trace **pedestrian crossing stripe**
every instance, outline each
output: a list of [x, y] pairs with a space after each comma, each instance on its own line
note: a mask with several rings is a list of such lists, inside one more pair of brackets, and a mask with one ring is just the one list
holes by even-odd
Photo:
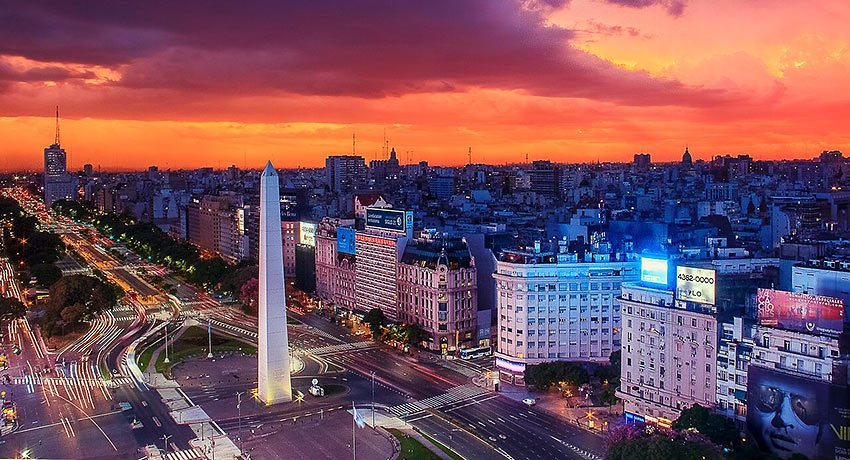
[[346, 343], [326, 346], [303, 350], [305, 353], [315, 355], [328, 354], [337, 352], [355, 350], [377, 346], [372, 342], [368, 342], [364, 341], [362, 342]]
[[471, 384], [451, 388], [445, 393], [417, 401], [410, 402], [388, 408], [389, 412], [397, 416], [406, 416], [418, 413], [428, 409], [434, 409], [473, 398], [488, 393], [488, 391]]
[[252, 331], [241, 328], [228, 323], [226, 323], [216, 320], [210, 320], [211, 324], [228, 329], [253, 338], [257, 338], [258, 336], [257, 332]]
[[202, 450], [199, 448], [192, 448], [192, 449], [173, 452], [168, 453], [164, 458], [167, 460], [186, 460], [205, 459], [206, 457]]
[[111, 380], [93, 379], [78, 379], [67, 377], [55, 377], [45, 378], [37, 377], [29, 381], [27, 378], [16, 377], [11, 379], [11, 384], [16, 385], [27, 385], [31, 383], [38, 385], [42, 385], [48, 382], [58, 385], [63, 385], [63, 382], [70, 384], [86, 384], [91, 388], [95, 388], [104, 385], [110, 388], [114, 388], [131, 383], [131, 379], [127, 377], [116, 378]]

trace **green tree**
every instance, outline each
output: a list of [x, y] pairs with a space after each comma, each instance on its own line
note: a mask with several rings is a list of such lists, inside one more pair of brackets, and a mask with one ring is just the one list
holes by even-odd
[[120, 288], [111, 283], [105, 282], [95, 277], [80, 275], [70, 275], [62, 278], [50, 287], [50, 297], [44, 308], [45, 310], [42, 319], [43, 330], [48, 336], [57, 334], [59, 330], [58, 320], [64, 321], [64, 329], [76, 330], [86, 321], [92, 320], [97, 314], [114, 306], [122, 292]]
[[62, 277], [62, 272], [55, 264], [38, 264], [31, 267], [30, 270], [31, 275], [35, 278], [40, 285], [48, 288]]
[[669, 437], [661, 435], [654, 435], [610, 443], [605, 460], [721, 460], [725, 457], [719, 450], [708, 443], [690, 440], [679, 436]]
[[26, 315], [27, 309], [23, 303], [17, 299], [8, 297], [0, 297], [0, 318], [5, 324], [16, 319], [22, 318]]
[[705, 436], [714, 443], [726, 447], [737, 447], [739, 443], [739, 431], [731, 419], [721, 415], [712, 413], [710, 410], [697, 404], [695, 404], [689, 408], [682, 410], [678, 418], [672, 423], [672, 428], [676, 430], [694, 430]]
[[372, 334], [373, 338], [377, 339], [380, 335], [383, 327], [386, 324], [387, 320], [382, 310], [377, 308], [373, 308], [364, 316], [364, 320], [369, 326], [370, 331]]
[[559, 361], [551, 362], [527, 366], [525, 373], [525, 381], [527, 385], [539, 390], [547, 390], [552, 386], [561, 382], [565, 382], [570, 385], [577, 387], [589, 382], [589, 373], [582, 364], [570, 362]]

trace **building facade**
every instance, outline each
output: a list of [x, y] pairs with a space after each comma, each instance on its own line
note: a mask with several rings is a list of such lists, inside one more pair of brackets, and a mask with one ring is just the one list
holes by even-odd
[[462, 239], [444, 240], [445, 241], [412, 240], [407, 244], [398, 269], [398, 320], [405, 323], [419, 325], [430, 337], [427, 347], [445, 353], [459, 349], [477, 346], [477, 284], [474, 260]]
[[326, 218], [317, 225], [316, 234], [315, 266], [316, 278], [316, 293], [319, 298], [335, 307], [339, 307], [352, 312], [355, 308], [356, 284], [356, 255], [338, 251], [337, 240], [337, 229], [345, 224], [338, 219], [332, 219]]
[[497, 343], [495, 353], [504, 380], [521, 383], [525, 365], [561, 360], [606, 362], [612, 351], [619, 350], [621, 319], [619, 295], [621, 283], [638, 279], [637, 257], [632, 254], [612, 254], [608, 251], [587, 252], [579, 261], [579, 253], [569, 253], [563, 245], [558, 253], [537, 251], [503, 251], [496, 263], [497, 325]]
[[674, 299], [674, 292], [665, 288], [653, 287], [638, 282], [623, 284], [620, 300], [622, 307], [622, 342], [621, 383], [618, 394], [623, 400], [626, 420], [647, 423], [669, 428], [671, 423], [678, 418], [681, 411], [695, 404], [710, 408], [715, 407], [717, 347], [717, 321], [714, 309], [703, 305]]
[[250, 257], [248, 238], [245, 223], [245, 210], [242, 205], [241, 197], [234, 195], [204, 195], [192, 199], [186, 208], [187, 240], [203, 250], [220, 256], [230, 262], [237, 262]]

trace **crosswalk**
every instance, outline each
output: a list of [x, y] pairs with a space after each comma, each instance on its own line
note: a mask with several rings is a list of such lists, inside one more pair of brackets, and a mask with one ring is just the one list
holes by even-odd
[[341, 340], [340, 338], [329, 333], [325, 331], [306, 324], [298, 324], [290, 327], [296, 330], [303, 330], [311, 334], [320, 336], [326, 338], [335, 342], [340, 342]]
[[11, 385], [27, 385], [31, 384], [39, 385], [50, 384], [61, 385], [64, 383], [68, 383], [76, 385], [83, 385], [93, 389], [104, 385], [108, 388], [114, 388], [131, 383], [131, 379], [127, 377], [116, 378], [108, 380], [96, 379], [90, 379], [63, 377], [50, 377], [44, 378], [37, 376], [31, 380], [27, 377], [17, 377], [11, 379]]
[[171, 452], [164, 456], [165, 460], [186, 460], [205, 459], [206, 457], [202, 449], [196, 447], [191, 449]]
[[227, 329], [242, 335], [256, 339], [258, 335], [256, 331], [252, 331], [227, 323], [218, 320], [212, 319], [210, 322], [215, 326]]
[[346, 343], [324, 346], [304, 350], [304, 353], [315, 355], [323, 355], [345, 351], [358, 350], [367, 348], [376, 347], [375, 343], [363, 341], [363, 342]]
[[412, 415], [430, 409], [434, 409], [458, 402], [466, 400], [488, 393], [488, 391], [474, 385], [469, 384], [451, 388], [445, 393], [421, 400], [410, 402], [388, 408], [389, 412], [399, 417]]

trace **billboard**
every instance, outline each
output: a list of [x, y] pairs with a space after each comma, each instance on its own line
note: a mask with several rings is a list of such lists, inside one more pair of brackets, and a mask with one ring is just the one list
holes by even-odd
[[750, 365], [748, 369], [747, 400], [747, 427], [762, 449], [786, 457], [794, 453], [800, 453], [812, 459], [846, 459], [850, 454], [850, 394], [847, 387], [821, 380], [811, 379], [773, 369]]
[[[407, 226], [408, 222], [407, 217], [407, 212], [401, 210], [378, 208], [366, 208], [366, 227], [402, 233], [407, 233]], [[412, 211], [410, 217], [412, 222]]]
[[337, 227], [337, 251], [341, 253], [351, 254], [352, 255], [356, 254], [356, 233], [355, 229], [347, 227]]
[[640, 279], [642, 282], [666, 286], [668, 283], [668, 263], [667, 259], [649, 257], [641, 256], [640, 271]]
[[299, 244], [315, 247], [315, 239], [316, 225], [315, 223], [305, 222], [299, 222]]
[[715, 270], [678, 266], [676, 280], [676, 298], [680, 300], [712, 305], [715, 305], [716, 279]]
[[759, 288], [757, 295], [758, 320], [761, 325], [832, 337], [839, 337], [844, 330], [844, 304], [842, 299], [799, 293]]

